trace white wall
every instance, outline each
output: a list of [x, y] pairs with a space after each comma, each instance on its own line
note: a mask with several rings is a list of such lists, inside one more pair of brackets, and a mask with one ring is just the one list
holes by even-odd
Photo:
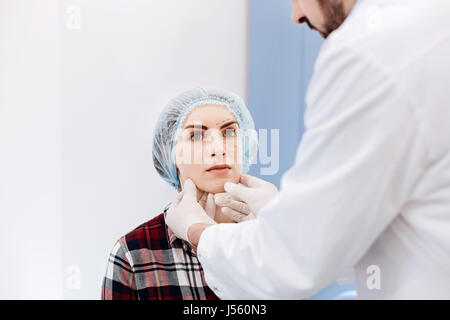
[[0, 0], [0, 11], [2, 23], [1, 46], [0, 127], [1, 157], [0, 163], [2, 252], [6, 252], [5, 261], [15, 261], [12, 265], [1, 263], [0, 298], [32, 298], [62, 297], [70, 299], [98, 299], [110, 249], [118, 238], [159, 213], [175, 194], [159, 177], [153, 167], [151, 155], [152, 130], [156, 120], [165, 103], [178, 92], [203, 84], [219, 86], [232, 90], [246, 97], [247, 42], [247, 0], [65, 0], [37, 1]]
[[1, 251], [0, 278], [0, 299], [61, 298], [62, 292], [62, 196], [61, 127], [60, 84], [58, 64], [59, 56], [59, 37], [57, 0], [43, 2], [12, 0], [14, 1], [0, 1], [0, 217], [0, 247]]

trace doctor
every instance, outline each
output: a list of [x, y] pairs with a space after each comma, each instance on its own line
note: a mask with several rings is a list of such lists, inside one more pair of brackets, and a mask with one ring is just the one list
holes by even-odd
[[242, 183], [248, 186], [225, 184], [225, 191], [241, 200], [228, 202], [228, 206], [236, 211], [239, 204], [245, 203], [257, 217], [237, 224], [213, 225], [195, 198], [196, 186], [188, 179], [183, 198], [171, 206], [166, 221], [176, 235], [197, 246], [198, 257], [203, 267], [206, 281], [221, 299], [300, 299], [309, 297], [334, 281], [347, 268], [354, 266], [359, 299], [450, 299], [450, 2], [446, 0], [292, 0], [294, 22], [307, 24], [326, 39], [317, 61], [307, 96], [307, 109], [305, 115], [305, 132], [297, 151], [295, 165], [283, 175], [279, 193], [271, 184], [250, 176], [243, 176]]

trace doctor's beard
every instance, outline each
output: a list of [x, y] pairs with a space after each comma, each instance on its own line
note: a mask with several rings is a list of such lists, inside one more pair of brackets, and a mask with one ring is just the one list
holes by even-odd
[[307, 22], [310, 28], [317, 30], [323, 38], [327, 38], [331, 33], [340, 27], [347, 17], [342, 0], [318, 0], [319, 5], [322, 11], [323, 17], [324, 15], [325, 24], [324, 26], [325, 30], [319, 30], [311, 25], [308, 20]]

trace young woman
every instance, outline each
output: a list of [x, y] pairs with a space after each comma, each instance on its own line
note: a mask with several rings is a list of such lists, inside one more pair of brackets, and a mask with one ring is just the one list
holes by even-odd
[[[215, 204], [213, 194], [224, 192], [224, 183], [229, 182], [238, 183], [242, 173], [246, 173], [256, 154], [257, 138], [253, 120], [246, 106], [240, 97], [230, 92], [212, 88], [199, 88], [182, 93], [174, 98], [165, 108], [160, 116], [155, 131], [153, 142], [153, 159], [156, 170], [163, 179], [180, 192], [186, 179], [192, 179], [198, 190], [197, 194], [199, 202], [210, 217], [218, 223], [235, 223], [232, 219]], [[193, 249], [188, 242], [176, 237], [165, 222], [165, 215], [169, 206], [163, 212], [139, 226], [119, 239], [114, 246], [110, 255], [102, 288], [102, 299], [150, 299], [154, 300], [171, 299], [219, 299], [205, 283], [202, 268]]]

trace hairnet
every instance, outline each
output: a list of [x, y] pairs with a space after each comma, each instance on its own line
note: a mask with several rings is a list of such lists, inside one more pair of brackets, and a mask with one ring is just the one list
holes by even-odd
[[234, 93], [215, 88], [208, 88], [200, 87], [182, 93], [177, 96], [166, 105], [159, 118], [156, 125], [153, 140], [153, 160], [156, 170], [163, 179], [178, 190], [182, 190], [177, 172], [175, 161], [175, 147], [181, 127], [185, 119], [194, 107], [208, 104], [221, 105], [226, 106], [236, 119], [238, 123], [241, 134], [243, 150], [242, 155], [242, 173], [247, 173], [251, 164], [254, 163], [257, 149], [257, 136], [252, 117], [244, 102], [239, 96]]

